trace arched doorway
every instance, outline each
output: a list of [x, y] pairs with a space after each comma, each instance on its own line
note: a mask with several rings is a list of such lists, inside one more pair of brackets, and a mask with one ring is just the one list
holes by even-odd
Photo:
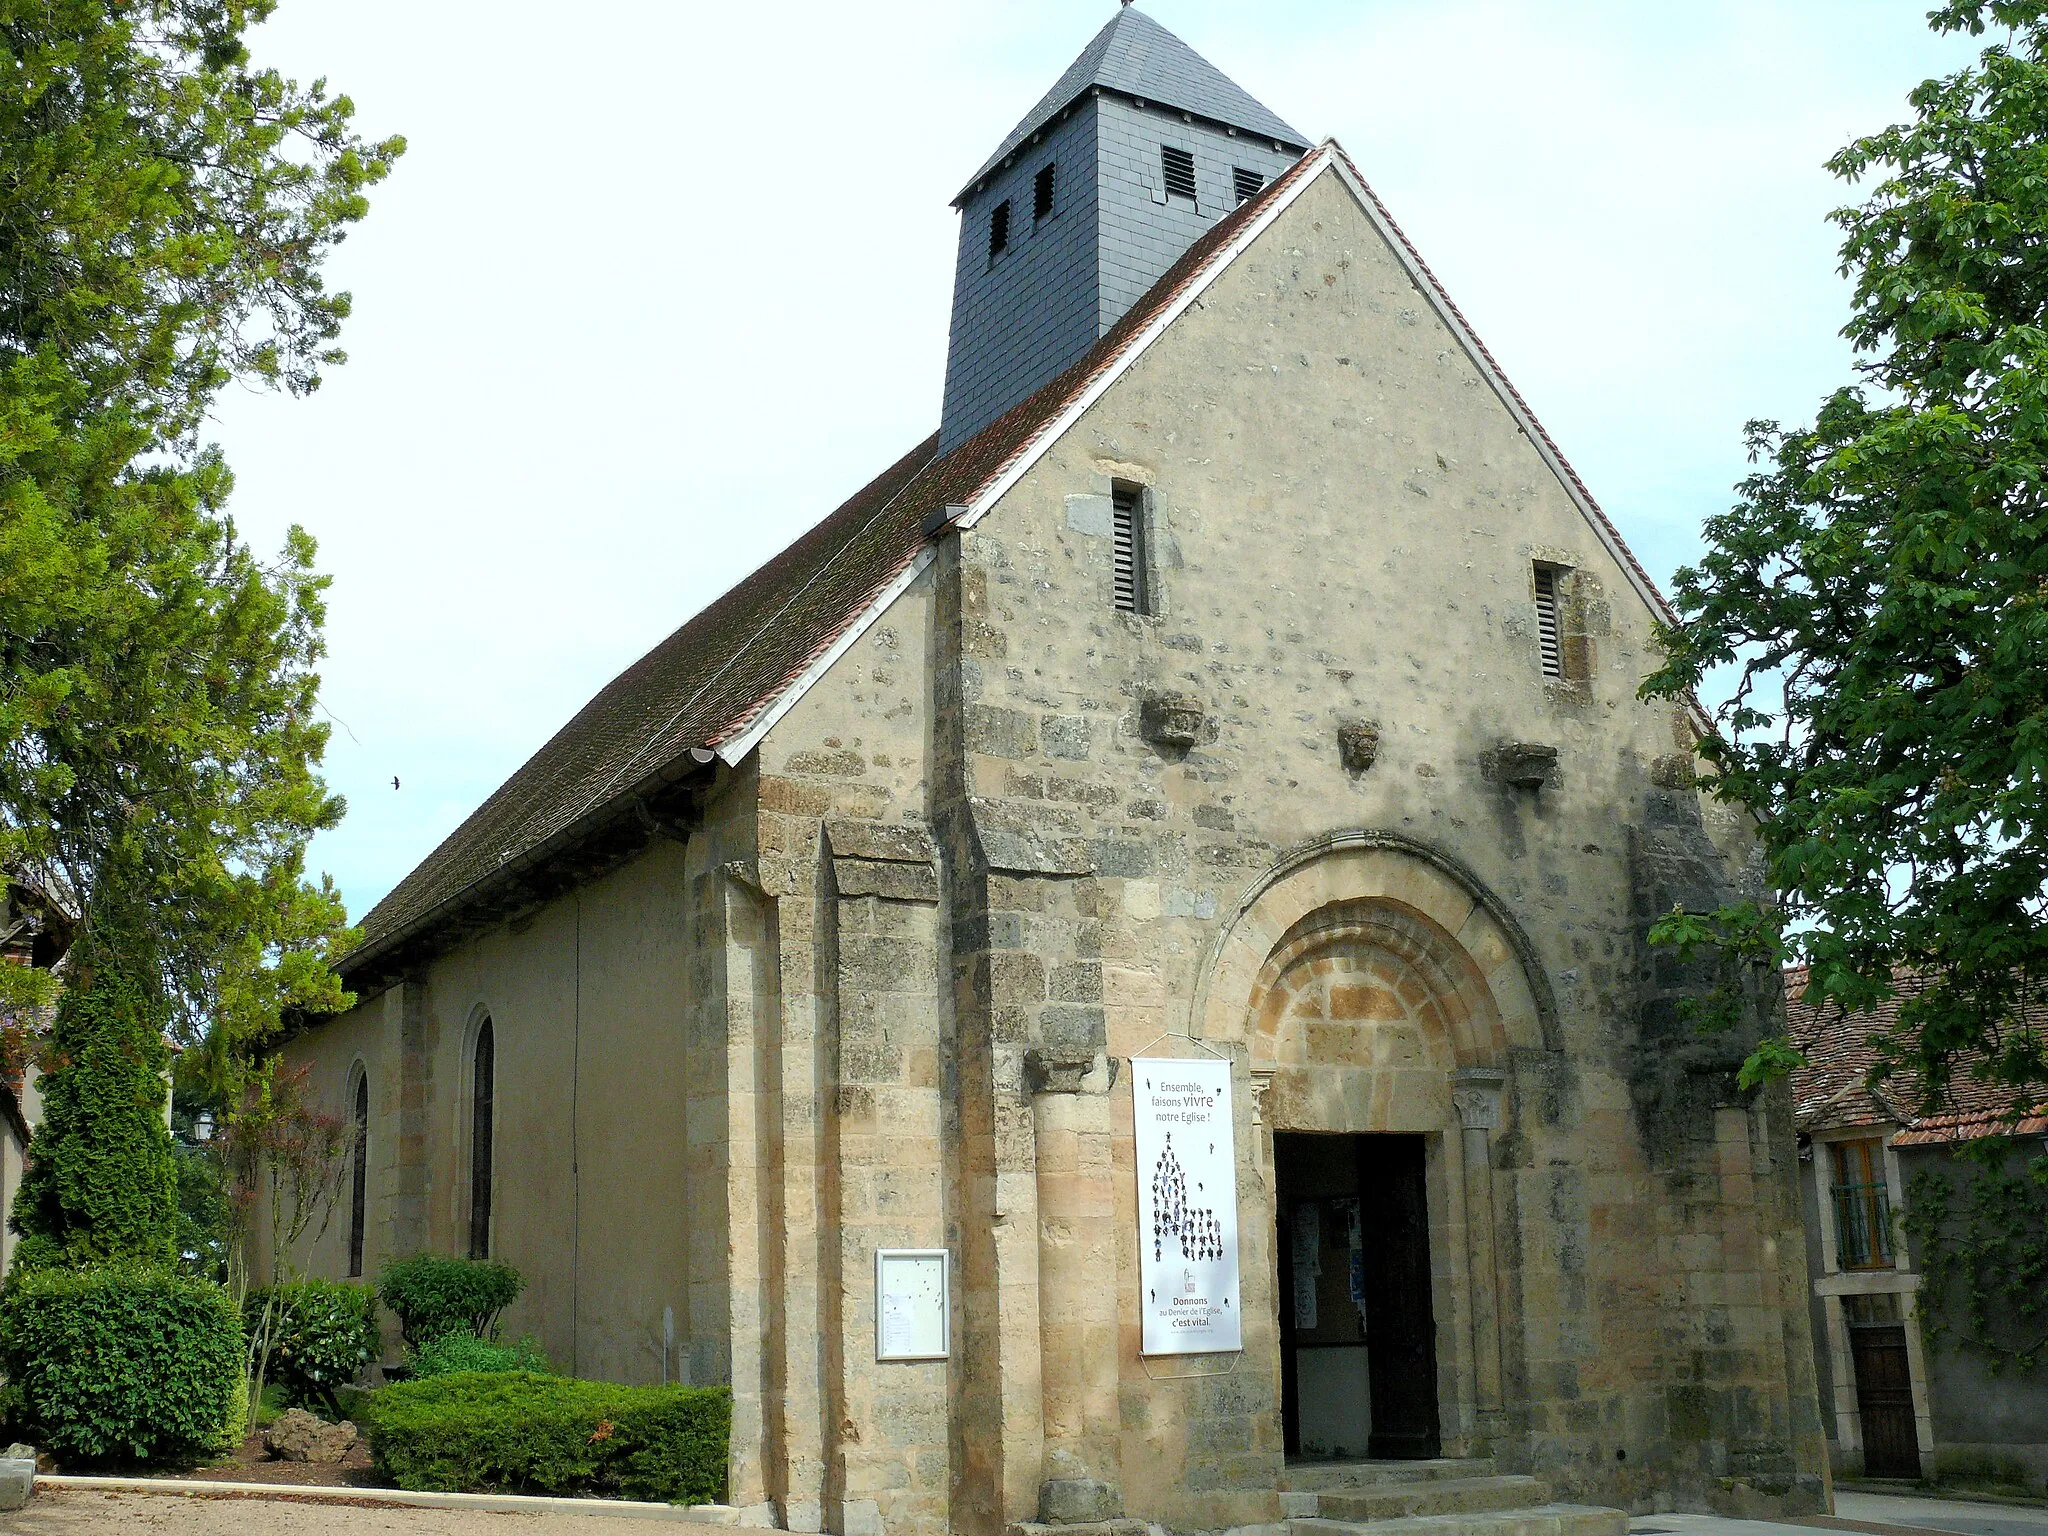
[[1502, 1219], [1492, 1169], [1494, 1134], [1511, 1113], [1515, 1053], [1541, 1051], [1555, 1024], [1523, 958], [1530, 950], [1505, 913], [1453, 861], [1402, 838], [1363, 833], [1299, 853], [1253, 889], [1217, 946], [1197, 1007], [1196, 1027], [1206, 1041], [1240, 1043], [1250, 1068], [1270, 1210], [1244, 1217], [1272, 1223], [1273, 1371], [1288, 1454], [1309, 1457], [1466, 1455], [1483, 1449], [1491, 1410], [1499, 1409], [1506, 1304], [1496, 1255]]

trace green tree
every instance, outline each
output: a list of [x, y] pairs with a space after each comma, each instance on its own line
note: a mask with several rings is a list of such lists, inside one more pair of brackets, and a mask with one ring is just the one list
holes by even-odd
[[[169, 1205], [169, 1144], [154, 1133], [130, 1146], [130, 1081], [153, 1070], [167, 1032], [190, 1046], [185, 1059], [230, 1088], [292, 1009], [331, 1010], [345, 1001], [328, 963], [350, 938], [334, 887], [305, 878], [305, 843], [343, 811], [318, 774], [328, 728], [315, 716], [324, 592], [310, 537], [293, 528], [276, 560], [258, 560], [225, 512], [233, 482], [219, 454], [199, 443], [208, 403], [235, 378], [307, 393], [342, 355], [333, 345], [349, 299], [324, 287], [322, 265], [404, 145], [357, 136], [350, 101], [252, 65], [242, 39], [275, 0], [0, 0], [0, 863], [63, 901], [77, 920], [77, 961], [54, 1024], [50, 1113], [18, 1211], [24, 1228], [74, 1254], [130, 1245], [130, 1228], [93, 1235], [102, 1153], [70, 1142], [104, 1136], [135, 1153], [134, 1178]], [[49, 1001], [32, 972], [2, 967], [0, 1007]], [[151, 1217], [132, 1241], [168, 1244], [168, 1225]]]
[[[1733, 509], [1707, 523], [1707, 556], [1676, 578], [1679, 623], [1661, 633], [1668, 662], [1644, 684], [1650, 697], [1725, 691], [1718, 731], [1702, 744], [1711, 788], [1757, 814], [1777, 908], [1672, 915], [1656, 936], [1686, 946], [1710, 941], [1752, 958], [1789, 948], [1811, 963], [1811, 996], [1856, 1012], [1892, 998], [1895, 968], [1911, 968], [1927, 983], [1904, 997], [1882, 1051], [1937, 1106], [1960, 1068], [2007, 1090], [2016, 1106], [2048, 1098], [2048, 1039], [2022, 1013], [2048, 971], [2048, 267], [2048, 4], [2041, 0], [1957, 0], [1930, 13], [1937, 33], [1999, 31], [1971, 66], [1912, 91], [1913, 120], [1851, 143], [1828, 163], [1844, 183], [1871, 182], [1864, 202], [1838, 210], [1843, 275], [1850, 277], [1857, 379], [1826, 399], [1811, 426], [1750, 425], [1751, 475]], [[1749, 1078], [1782, 1072], [1797, 1056], [1779, 1039], [1751, 1059]]]

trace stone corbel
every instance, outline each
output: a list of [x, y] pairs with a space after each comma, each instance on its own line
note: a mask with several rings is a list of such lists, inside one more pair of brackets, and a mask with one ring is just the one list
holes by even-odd
[[1157, 746], [1182, 751], [1192, 749], [1201, 739], [1206, 712], [1202, 701], [1192, 694], [1181, 692], [1159, 692], [1145, 695], [1140, 708], [1140, 731], [1145, 740]]
[[1087, 1078], [1103, 1063], [1106, 1049], [1106, 1020], [1102, 1008], [1079, 1005], [1053, 1004], [1042, 1009], [1040, 1019], [1040, 1043], [1027, 1052], [1026, 1063], [1034, 1092], [1078, 1094], [1088, 1090]]

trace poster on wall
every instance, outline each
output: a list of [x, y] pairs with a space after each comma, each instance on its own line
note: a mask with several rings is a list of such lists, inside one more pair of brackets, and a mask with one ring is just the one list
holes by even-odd
[[1235, 1152], [1229, 1061], [1137, 1058], [1131, 1062], [1134, 1094], [1143, 1354], [1170, 1355], [1237, 1351], [1241, 1344]]

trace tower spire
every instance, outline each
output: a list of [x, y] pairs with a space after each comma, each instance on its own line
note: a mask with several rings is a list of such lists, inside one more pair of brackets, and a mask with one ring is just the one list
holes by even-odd
[[940, 447], [947, 452], [1080, 358], [1209, 226], [1307, 152], [1305, 138], [1144, 11], [1126, 1], [955, 199], [962, 222]]

